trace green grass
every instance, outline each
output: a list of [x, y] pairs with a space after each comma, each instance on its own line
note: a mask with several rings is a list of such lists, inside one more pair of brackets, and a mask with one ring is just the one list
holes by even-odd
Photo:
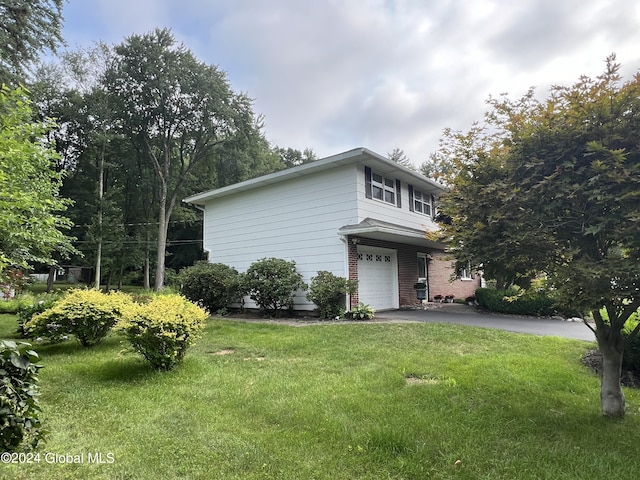
[[[627, 418], [615, 422], [600, 417], [599, 380], [579, 360], [591, 344], [558, 338], [531, 336], [462, 326], [426, 324], [378, 324], [323, 325], [300, 328], [281, 325], [245, 323], [211, 319], [203, 338], [190, 350], [183, 365], [171, 373], [152, 372], [137, 355], [125, 352], [118, 336], [88, 351], [71, 342], [37, 348], [45, 366], [40, 375], [45, 424], [51, 432], [47, 443], [40, 447], [40, 464], [0, 466], [1, 479], [496, 479], [572, 479], [599, 478], [636, 479], [640, 470], [640, 392], [627, 390]], [[44, 453], [83, 455], [84, 464], [46, 464]], [[0, 316], [0, 338], [13, 337], [15, 316]], [[114, 462], [99, 465], [86, 463], [88, 453], [112, 454]]]

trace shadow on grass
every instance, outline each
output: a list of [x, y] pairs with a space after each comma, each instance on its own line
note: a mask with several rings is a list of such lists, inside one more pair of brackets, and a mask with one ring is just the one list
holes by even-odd
[[107, 383], [138, 383], [151, 378], [157, 373], [145, 360], [132, 356], [123, 358], [111, 359], [101, 362], [99, 369], [92, 369], [91, 375], [95, 381]]

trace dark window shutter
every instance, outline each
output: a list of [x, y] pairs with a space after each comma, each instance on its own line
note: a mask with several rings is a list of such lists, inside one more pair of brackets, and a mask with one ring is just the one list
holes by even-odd
[[364, 167], [365, 175], [365, 192], [366, 198], [372, 199], [372, 175], [371, 168], [366, 166]]
[[409, 197], [409, 209], [410, 211], [414, 211], [414, 189], [412, 185], [408, 185]]
[[396, 203], [398, 208], [401, 208], [401, 182], [400, 180], [396, 180]]
[[436, 202], [435, 197], [432, 193], [431, 198], [431, 215], [433, 219], [435, 219], [436, 213]]

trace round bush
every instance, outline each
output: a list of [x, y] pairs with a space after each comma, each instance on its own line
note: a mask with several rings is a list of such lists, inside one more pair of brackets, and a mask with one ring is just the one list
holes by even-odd
[[327, 271], [319, 271], [316, 276], [311, 279], [307, 299], [311, 301], [318, 306], [320, 317], [325, 318], [334, 318], [340, 315], [345, 307], [345, 294], [354, 294], [357, 289], [357, 281], [351, 280], [336, 276], [332, 273]]
[[31, 337], [43, 337], [55, 342], [65, 335], [74, 335], [81, 345], [88, 347], [99, 343], [109, 332], [119, 319], [124, 309], [133, 303], [129, 295], [116, 291], [105, 294], [97, 290], [78, 290], [69, 290], [52, 308], [32, 317], [24, 326], [25, 333]]
[[185, 297], [175, 295], [156, 295], [149, 302], [142, 304], [132, 304], [124, 311], [123, 316], [115, 329], [124, 334], [131, 344], [133, 349], [145, 357], [154, 369], [161, 370], [168, 370], [172, 369], [182, 362], [187, 349], [194, 341], [204, 327], [208, 314], [204, 309], [190, 302]]
[[285, 309], [293, 309], [293, 296], [298, 289], [307, 289], [302, 279], [302, 275], [297, 272], [295, 262], [276, 258], [265, 258], [252, 263], [243, 277], [243, 287], [249, 294], [250, 298], [256, 302], [262, 310], [272, 313]]
[[182, 270], [179, 275], [180, 291], [186, 298], [200, 305], [211, 313], [219, 312], [235, 301], [239, 300], [240, 294], [240, 276], [235, 269], [223, 264], [203, 261]]

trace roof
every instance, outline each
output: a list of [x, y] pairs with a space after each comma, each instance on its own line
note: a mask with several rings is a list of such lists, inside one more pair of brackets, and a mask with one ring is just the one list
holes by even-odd
[[424, 176], [417, 172], [396, 163], [366, 148], [357, 148], [339, 154], [327, 157], [308, 163], [255, 178], [220, 188], [207, 191], [193, 195], [183, 200], [188, 203], [201, 204], [213, 199], [261, 187], [278, 183], [297, 177], [305, 176], [318, 172], [349, 164], [356, 164], [367, 165], [380, 174], [392, 176], [402, 181], [416, 185], [426, 193], [438, 194], [444, 191], [445, 187], [435, 181]]
[[341, 227], [338, 231], [338, 235], [351, 235], [380, 240], [394, 241], [397, 242], [400, 236], [403, 243], [420, 246], [426, 246], [444, 250], [447, 245], [429, 240], [425, 237], [426, 229], [422, 230], [395, 224], [367, 217], [358, 224], [348, 225]]

